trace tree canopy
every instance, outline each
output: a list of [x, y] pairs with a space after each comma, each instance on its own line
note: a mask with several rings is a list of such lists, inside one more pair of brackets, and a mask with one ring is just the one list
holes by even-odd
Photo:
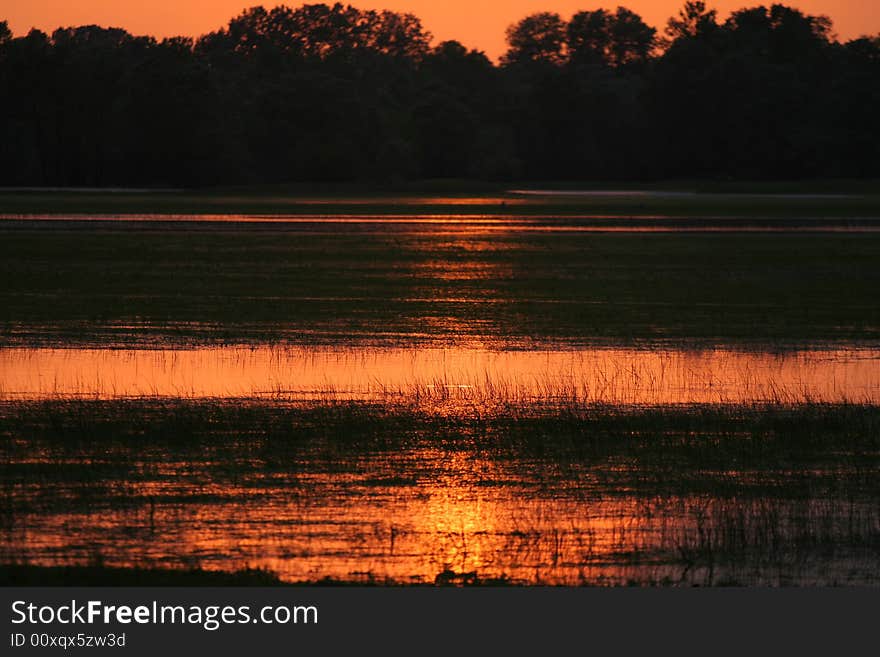
[[880, 36], [838, 42], [830, 20], [779, 4], [741, 9], [724, 20], [703, 0], [688, 0], [660, 33], [627, 8], [578, 11], [569, 20], [549, 11], [526, 16], [507, 30], [509, 48], [498, 64], [453, 40], [436, 44], [417, 18], [409, 14], [364, 10], [336, 3], [250, 8], [218, 30], [197, 39], [136, 37], [123, 30], [91, 25], [14, 36], [2, 21], [0, 31], [0, 185], [185, 186], [312, 181], [366, 181], [439, 177], [491, 179], [635, 179], [677, 177], [751, 177], [877, 176], [880, 172]]

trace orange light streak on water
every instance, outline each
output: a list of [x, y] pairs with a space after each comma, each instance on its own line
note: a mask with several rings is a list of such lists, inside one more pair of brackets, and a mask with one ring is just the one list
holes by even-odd
[[716, 349], [701, 350], [594, 348], [548, 351], [496, 351], [467, 348], [295, 348], [261, 346], [142, 350], [110, 349], [0, 348], [0, 399], [175, 397], [194, 399], [208, 398], [357, 399], [366, 400], [455, 398], [475, 403], [523, 401], [568, 401], [644, 405], [773, 402], [880, 403], [880, 352], [873, 350], [805, 350], [775, 353]]

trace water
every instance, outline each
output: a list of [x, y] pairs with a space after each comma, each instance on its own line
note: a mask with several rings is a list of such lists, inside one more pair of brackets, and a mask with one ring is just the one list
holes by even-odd
[[[238, 213], [162, 214], [28, 214], [0, 214], [0, 221], [10, 226], [50, 224], [97, 226], [119, 224], [162, 226], [166, 228], [188, 226], [229, 224], [294, 229], [302, 233], [351, 232], [408, 233], [429, 231], [437, 235], [495, 234], [512, 235], [544, 234], [553, 235], [607, 233], [828, 233], [880, 233], [880, 217], [813, 217], [713, 216], [687, 217], [661, 214], [567, 213], [563, 215], [535, 213], [524, 215], [505, 212], [507, 205], [519, 205], [523, 200], [479, 199], [421, 199], [417, 202], [394, 202], [401, 208], [424, 202], [441, 203], [433, 213], [366, 211], [374, 201], [346, 201], [357, 213], [322, 213], [311, 210], [331, 202], [320, 200], [297, 202], [309, 211], [295, 214], [242, 214]], [[470, 205], [472, 212], [449, 212], [443, 210], [460, 205]]]
[[[738, 461], [680, 460], [675, 441], [734, 441], [742, 428], [684, 430], [668, 449], [642, 457], [626, 448], [586, 458], [565, 452], [569, 433], [579, 434], [582, 420], [550, 420], [529, 430], [530, 414], [592, 408], [658, 407], [698, 404], [735, 408], [761, 402], [795, 408], [804, 403], [880, 403], [880, 351], [867, 349], [765, 351], [726, 349], [598, 349], [503, 351], [473, 349], [229, 346], [183, 349], [0, 348], [0, 413], [13, 417], [0, 432], [5, 441], [0, 561], [49, 566], [95, 564], [118, 567], [201, 568], [211, 570], [268, 569], [287, 582], [312, 582], [328, 578], [349, 582], [466, 583], [475, 579], [529, 584], [738, 583], [767, 584], [877, 584], [876, 536], [880, 535], [880, 506], [854, 483], [875, 472], [871, 464], [787, 447], [756, 465]], [[640, 420], [622, 418], [619, 440], [646, 430]], [[536, 446], [524, 451], [513, 436], [523, 431]], [[253, 413], [229, 421], [224, 414], [250, 408]], [[836, 545], [834, 559], [820, 557], [826, 545]], [[843, 444], [829, 448], [845, 456], [851, 448]], [[806, 458], [809, 469], [784, 464]], [[835, 486], [850, 481], [843, 498]], [[479, 418], [496, 413], [500, 424]], [[669, 438], [661, 424], [656, 440]]]
[[[19, 511], [3, 525], [0, 559], [52, 566], [98, 563], [117, 567], [203, 568], [208, 570], [269, 569], [288, 582], [335, 580], [362, 582], [427, 583], [473, 577], [532, 584], [624, 584], [630, 581], [710, 584], [727, 581], [775, 585], [791, 581], [816, 584], [877, 583], [877, 556], [870, 543], [880, 521], [880, 511], [869, 501], [785, 498], [769, 500], [747, 495], [728, 499], [706, 494], [656, 493], [631, 488], [625, 461], [560, 466], [545, 458], [500, 457], [472, 445], [441, 448], [428, 442], [407, 448], [349, 453], [337, 457], [311, 449], [275, 455], [251, 444], [198, 449], [106, 446], [84, 456], [73, 451], [31, 450], [28, 458], [18, 461], [13, 471], [34, 473], [5, 493]], [[743, 486], [756, 472], [717, 472], [718, 482]], [[40, 480], [37, 473], [53, 466], [67, 469], [69, 479]], [[823, 545], [838, 544], [834, 559], [821, 558]], [[797, 475], [775, 480], [777, 486], [792, 486]], [[691, 550], [696, 563], [681, 560]]]
[[284, 580], [420, 583], [498, 580], [531, 584], [878, 584], [880, 545], [876, 432], [880, 390], [880, 356], [872, 282], [877, 219], [514, 216], [530, 199], [422, 199], [440, 209], [428, 215], [401, 199], [359, 200], [350, 214], [323, 214], [322, 200], [304, 203], [306, 215], [139, 215], [6, 217], [0, 374], [0, 563], [271, 570]]
[[264, 345], [152, 349], [38, 348], [0, 348], [0, 400], [35, 400], [59, 398], [115, 399], [128, 397], [318, 399], [378, 400], [413, 397], [456, 397], [466, 401], [573, 401], [630, 405], [782, 403], [880, 403], [880, 349], [808, 349], [773, 352], [741, 349], [671, 349], [574, 348], [563, 350], [500, 351], [468, 348], [282, 347]]

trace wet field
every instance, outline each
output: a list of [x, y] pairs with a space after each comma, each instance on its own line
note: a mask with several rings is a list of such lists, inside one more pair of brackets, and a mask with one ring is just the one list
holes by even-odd
[[[0, 562], [9, 565], [269, 571], [285, 582], [557, 584], [780, 585], [877, 584], [880, 563], [880, 304], [880, 240], [869, 217], [719, 218], [656, 215], [587, 217], [573, 200], [569, 216], [473, 215], [474, 199], [465, 199], [464, 210], [390, 219], [366, 201], [356, 213], [300, 216], [108, 216], [13, 216], [0, 221], [0, 441], [3, 512], [0, 516]], [[533, 202], [523, 195], [500, 198], [507, 208]]]

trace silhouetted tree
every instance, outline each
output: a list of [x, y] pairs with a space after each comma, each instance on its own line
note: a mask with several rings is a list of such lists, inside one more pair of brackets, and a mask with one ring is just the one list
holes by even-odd
[[832, 166], [827, 173], [838, 176], [873, 177], [880, 175], [880, 35], [853, 40], [839, 48], [837, 72], [833, 78], [829, 101], [832, 106], [829, 118], [820, 129], [830, 133], [826, 141]]
[[[499, 72], [482, 52], [467, 49], [457, 41], [447, 41], [440, 44], [422, 59], [419, 70], [420, 85], [414, 98], [413, 115], [419, 154], [419, 168], [421, 175], [429, 177], [465, 177], [469, 176], [494, 177], [507, 167], [502, 162], [506, 156], [500, 153], [511, 140], [498, 134], [504, 131], [505, 94], [500, 82]], [[495, 136], [488, 139], [486, 133], [491, 133]]]
[[506, 72], [515, 87], [515, 102], [518, 109], [514, 118], [517, 146], [526, 176], [533, 178], [608, 178], [645, 175], [649, 170], [645, 156], [633, 157], [648, 148], [640, 108], [647, 66], [655, 46], [655, 30], [646, 25], [639, 16], [622, 7], [613, 12], [601, 10], [576, 13], [567, 25], [553, 15], [533, 15], [509, 30], [509, 50], [504, 59]]
[[56, 76], [52, 64], [52, 44], [45, 33], [33, 29], [24, 37], [13, 39], [7, 42], [2, 63], [5, 92], [3, 104], [6, 160], [2, 166], [6, 180], [11, 184], [35, 185], [58, 184], [55, 166], [58, 151], [53, 126], [56, 114], [54, 103], [56, 94], [53, 90]]
[[509, 49], [502, 59], [503, 63], [510, 65], [515, 64], [538, 63], [561, 64], [566, 56], [566, 24], [558, 14], [547, 12], [532, 14], [507, 29], [507, 38]]
[[548, 12], [527, 16], [508, 29], [508, 50], [497, 67], [483, 54], [452, 40], [430, 47], [431, 38], [414, 15], [360, 9], [338, 3], [249, 8], [220, 29], [197, 39], [135, 37], [122, 30], [83, 25], [14, 37], [4, 21], [0, 26], [0, 185], [148, 185], [177, 186], [304, 181], [363, 181], [426, 177], [599, 179], [675, 177], [795, 177], [880, 175], [880, 39], [867, 37], [839, 44], [828, 20], [778, 4], [742, 9], [723, 22], [703, 0], [689, 0], [666, 26], [663, 40], [636, 14], [623, 7], [578, 12], [568, 21]]
[[723, 25], [716, 25], [715, 15], [696, 2], [686, 6], [679, 20], [669, 23], [673, 39], [651, 78], [655, 132], [664, 136], [663, 148], [669, 158], [662, 172], [666, 175], [716, 175], [746, 177], [794, 177], [820, 175], [829, 169], [829, 142], [839, 139], [831, 117], [832, 83], [836, 76], [829, 19], [811, 16], [781, 5], [761, 6], [734, 12]]
[[703, 0], [688, 0], [679, 12], [677, 17], [670, 18], [664, 31], [669, 40], [674, 42], [705, 35], [718, 28], [717, 19], [717, 10], [708, 8]]
[[645, 64], [654, 49], [656, 40], [656, 30], [644, 23], [640, 16], [629, 10], [619, 6], [614, 14], [603, 9], [579, 12], [572, 17], [567, 29], [567, 49], [572, 60], [581, 59], [600, 62], [608, 66], [617, 67]]

